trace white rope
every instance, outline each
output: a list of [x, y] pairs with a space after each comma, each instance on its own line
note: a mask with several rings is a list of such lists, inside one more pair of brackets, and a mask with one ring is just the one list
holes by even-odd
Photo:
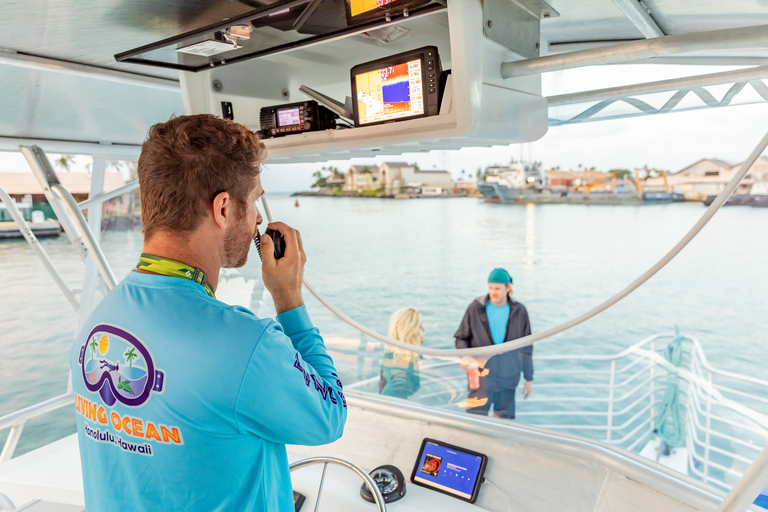
[[[552, 336], [576, 326], [601, 313], [620, 301], [646, 282], [671, 261], [706, 225], [734, 191], [755, 162], [768, 146], [768, 133], [766, 133], [747, 159], [725, 188], [713, 202], [701, 218], [675, 246], [653, 266], [622, 290], [604, 302], [581, 315], [559, 325], [543, 331], [497, 345], [460, 349], [438, 349], [408, 344], [380, 334], [352, 319], [335, 307], [314, 289], [305, 278], [302, 282], [310, 292], [327, 308], [343, 321], [367, 335], [389, 345], [426, 356], [489, 356], [513, 350]], [[269, 221], [272, 222], [264, 195], [262, 197]]]

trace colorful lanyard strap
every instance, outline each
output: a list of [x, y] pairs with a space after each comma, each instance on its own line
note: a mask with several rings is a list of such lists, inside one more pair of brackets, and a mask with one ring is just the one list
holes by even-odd
[[200, 270], [176, 261], [163, 258], [149, 254], [142, 253], [136, 266], [136, 269], [143, 270], [158, 274], [191, 280], [203, 286], [206, 292], [210, 297], [215, 298], [214, 292], [208, 283], [205, 274]]

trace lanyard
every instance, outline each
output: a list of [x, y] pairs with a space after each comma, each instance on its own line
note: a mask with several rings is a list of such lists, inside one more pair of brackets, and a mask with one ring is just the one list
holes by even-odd
[[142, 253], [136, 266], [136, 269], [144, 270], [158, 274], [191, 280], [203, 286], [206, 292], [210, 297], [215, 298], [214, 292], [208, 283], [205, 274], [200, 270], [176, 261], [163, 258], [146, 253]]

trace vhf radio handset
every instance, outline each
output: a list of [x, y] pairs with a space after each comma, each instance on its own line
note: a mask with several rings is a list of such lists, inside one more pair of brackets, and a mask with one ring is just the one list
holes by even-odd
[[[275, 259], [279, 259], [283, 257], [285, 253], [285, 240], [283, 235], [279, 231], [268, 228], [265, 233], [272, 238], [274, 246], [274, 255]], [[254, 238], [254, 243], [260, 258], [263, 262], [262, 252], [261, 254], [260, 236], [258, 226], [256, 228], [256, 235]]]

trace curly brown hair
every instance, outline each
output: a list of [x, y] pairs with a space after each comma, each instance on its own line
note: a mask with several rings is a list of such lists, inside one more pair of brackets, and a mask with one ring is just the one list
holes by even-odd
[[141, 206], [144, 238], [148, 240], [159, 231], [166, 230], [178, 233], [188, 233], [195, 230], [216, 196], [222, 192], [228, 192], [235, 203], [241, 206], [244, 213], [248, 196], [255, 185], [266, 150], [258, 135], [239, 124], [210, 115], [192, 115], [172, 118], [167, 122], [152, 126], [142, 148], [137, 168], [140, 185]]

